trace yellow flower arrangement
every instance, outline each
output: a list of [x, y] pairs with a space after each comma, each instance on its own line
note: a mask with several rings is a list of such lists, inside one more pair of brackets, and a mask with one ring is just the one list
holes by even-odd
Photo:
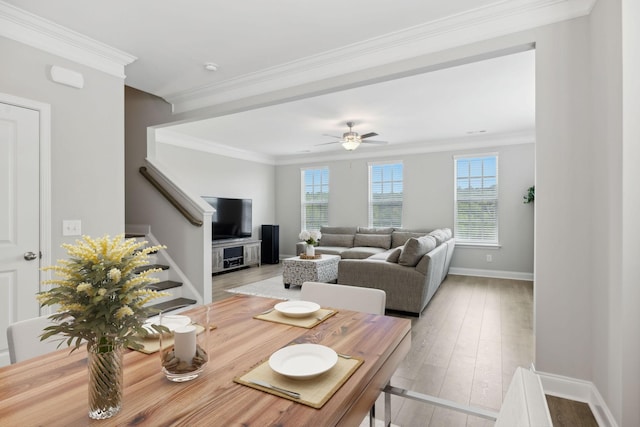
[[84, 340], [91, 347], [98, 347], [98, 352], [111, 351], [114, 345], [122, 345], [137, 348], [141, 347], [136, 338], [148, 334], [142, 326], [149, 315], [154, 314], [145, 304], [154, 299], [169, 294], [146, 288], [159, 280], [149, 275], [160, 269], [143, 269], [148, 263], [148, 254], [165, 247], [159, 246], [144, 247], [148, 242], [141, 242], [119, 235], [112, 239], [108, 236], [96, 239], [85, 236], [74, 245], [62, 244], [70, 259], [58, 261], [57, 265], [43, 268], [53, 271], [59, 279], [47, 280], [42, 284], [55, 286], [38, 294], [37, 298], [41, 306], [57, 306], [57, 312], [49, 317], [55, 324], [44, 329], [41, 339], [46, 339], [54, 335], [68, 336], [67, 345], [74, 345], [73, 351], [80, 347]]

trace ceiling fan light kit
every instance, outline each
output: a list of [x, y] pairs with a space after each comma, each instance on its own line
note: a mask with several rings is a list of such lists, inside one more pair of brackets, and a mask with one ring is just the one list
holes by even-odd
[[[388, 143], [385, 141], [364, 140], [371, 137], [379, 135], [374, 132], [370, 132], [366, 134], [360, 135], [352, 130], [354, 122], [350, 121], [346, 123], [349, 128], [349, 131], [344, 133], [343, 134], [342, 138], [336, 137], [340, 140], [326, 144], [340, 143], [345, 150], [352, 151], [358, 148], [361, 143], [384, 144]], [[325, 144], [319, 144], [322, 145], [327, 145]]]
[[360, 141], [354, 138], [350, 138], [352, 139], [345, 139], [342, 143], [343, 148], [349, 151], [352, 151], [358, 148], [360, 144]]

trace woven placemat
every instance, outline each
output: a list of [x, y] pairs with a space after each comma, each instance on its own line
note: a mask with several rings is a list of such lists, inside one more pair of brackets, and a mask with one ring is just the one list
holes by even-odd
[[[130, 349], [141, 352], [147, 354], [151, 354], [156, 352], [160, 350], [160, 339], [158, 335], [154, 335], [149, 337], [136, 339], [136, 341], [142, 345], [142, 348], [138, 349], [129, 346]], [[174, 344], [174, 340], [172, 334], [171, 336], [167, 335], [163, 339], [164, 348], [170, 347]], [[197, 334], [204, 332], [204, 327], [200, 325], [196, 325], [197, 329]], [[210, 330], [216, 329], [216, 325], [210, 325]]]
[[[234, 378], [234, 382], [309, 406], [317, 409], [321, 408], [364, 362], [361, 358], [352, 357], [348, 358], [338, 357], [337, 363], [328, 371], [317, 377], [305, 380], [290, 379], [272, 370], [267, 360], [262, 362], [256, 367], [239, 377]], [[299, 393], [301, 398], [297, 399], [281, 392], [254, 384], [250, 380], [260, 380], [281, 388]]]
[[263, 320], [305, 328], [312, 328], [322, 322], [329, 318], [337, 313], [337, 310], [327, 309], [321, 309], [306, 317], [296, 318], [298, 317], [290, 317], [286, 316], [274, 309], [272, 309], [254, 316], [255, 319]]

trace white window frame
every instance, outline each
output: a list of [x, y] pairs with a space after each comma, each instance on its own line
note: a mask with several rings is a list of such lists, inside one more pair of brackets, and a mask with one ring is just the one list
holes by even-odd
[[[405, 185], [404, 178], [404, 166], [403, 161], [399, 160], [394, 161], [374, 162], [368, 162], [368, 227], [387, 227], [391, 226], [396, 227], [402, 227], [404, 209], [404, 189]], [[402, 197], [400, 201], [401, 205], [401, 212], [399, 220], [399, 223], [386, 225], [384, 224], [373, 224], [373, 189], [372, 176], [373, 168], [377, 166], [392, 165], [398, 165], [398, 164], [402, 166]]]
[[[319, 230], [322, 225], [328, 225], [329, 207], [330, 183], [330, 171], [328, 166], [319, 167], [301, 168], [301, 194], [300, 198], [301, 204], [301, 229], [309, 231], [315, 230]], [[306, 199], [306, 183], [305, 179], [307, 171], [326, 171], [327, 180], [326, 184], [321, 181], [319, 184], [312, 184], [315, 187], [326, 185], [327, 189], [326, 213], [326, 223], [320, 224], [316, 227], [311, 226], [307, 228], [307, 217], [306, 219], [307, 205], [314, 204]]]
[[[454, 156], [454, 236], [456, 239], [456, 245], [477, 246], [484, 246], [499, 247], [499, 193], [500, 189], [499, 182], [499, 157], [498, 153], [493, 152], [491, 153], [482, 153]], [[467, 235], [462, 235], [459, 224], [458, 215], [458, 203], [459, 199], [458, 188], [458, 161], [468, 159], [484, 159], [486, 158], [495, 158], [495, 176], [491, 175], [485, 175], [484, 170], [479, 176], [469, 177], [468, 178], [482, 179], [483, 185], [485, 180], [495, 179], [495, 197], [489, 191], [487, 197], [479, 200], [493, 200], [495, 204], [495, 238], [482, 238], [479, 236], [476, 238], [471, 238]]]

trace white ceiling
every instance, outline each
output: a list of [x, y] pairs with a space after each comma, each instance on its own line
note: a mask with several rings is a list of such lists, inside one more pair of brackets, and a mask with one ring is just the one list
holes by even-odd
[[517, 135], [517, 143], [526, 135], [531, 142], [535, 127], [534, 50], [520, 53], [335, 93], [196, 122], [173, 126], [170, 130], [222, 145], [228, 145], [277, 158], [308, 153], [345, 152], [340, 144], [319, 145], [337, 140], [323, 134], [340, 136], [347, 131], [346, 121], [355, 121], [354, 130], [361, 134], [375, 132], [380, 135], [370, 139], [389, 141], [387, 146], [360, 144], [359, 151], [386, 153], [405, 144], [440, 144], [444, 141], [456, 141], [469, 138], [491, 139]]
[[[80, 0], [0, 0], [0, 15], [13, 6], [136, 57], [125, 69], [125, 84], [167, 99], [178, 112], [188, 111], [329, 78], [508, 33], [588, 13], [596, 0], [361, 0], [312, 2], [301, 0], [245, 0], [236, 2], [215, 0], [112, 0], [108, 2]], [[187, 135], [194, 144], [261, 156], [267, 161], [345, 153], [338, 144], [317, 146], [331, 140], [322, 134], [340, 135], [347, 130], [345, 121], [356, 121], [355, 132], [364, 133], [375, 131], [389, 145], [358, 148], [369, 153], [469, 139], [482, 141], [534, 134], [534, 52], [529, 51], [349, 90], [182, 125], [164, 130], [175, 139], [176, 132]], [[217, 63], [218, 72], [205, 71], [205, 62]]]

